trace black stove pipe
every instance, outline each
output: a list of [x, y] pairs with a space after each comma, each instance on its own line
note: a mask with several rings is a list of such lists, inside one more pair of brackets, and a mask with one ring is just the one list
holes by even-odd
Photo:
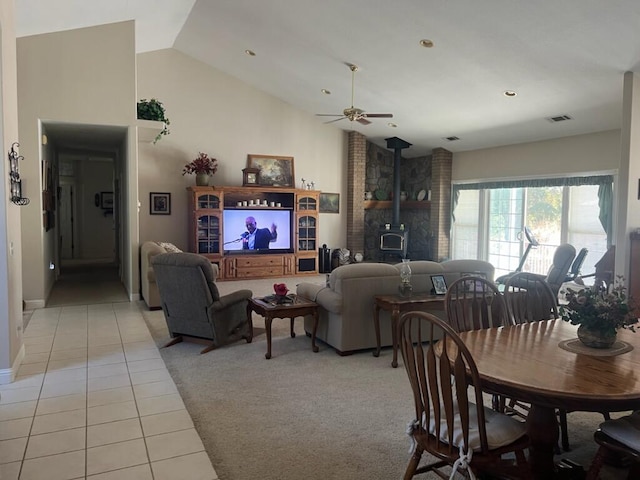
[[387, 148], [394, 149], [394, 167], [392, 215], [392, 225], [397, 228], [400, 224], [400, 199], [401, 183], [400, 166], [402, 149], [409, 147], [413, 145], [397, 137], [391, 137], [384, 140], [387, 142]]

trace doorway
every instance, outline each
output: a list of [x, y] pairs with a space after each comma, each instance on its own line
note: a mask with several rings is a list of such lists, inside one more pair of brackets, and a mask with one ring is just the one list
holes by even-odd
[[127, 129], [123, 127], [102, 126], [81, 124], [42, 123], [46, 141], [42, 157], [51, 159], [53, 165], [56, 199], [53, 244], [55, 277], [46, 305], [69, 305], [79, 301], [86, 303], [88, 298], [93, 303], [130, 301], [124, 285], [122, 262], [119, 250], [122, 219], [119, 214], [127, 210], [118, 208], [120, 203], [117, 178], [122, 173], [127, 142]]

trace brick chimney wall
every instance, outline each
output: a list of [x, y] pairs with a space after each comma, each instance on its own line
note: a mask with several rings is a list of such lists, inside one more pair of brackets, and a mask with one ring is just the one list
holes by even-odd
[[434, 260], [439, 261], [450, 258], [451, 205], [451, 195], [452, 189], [451, 185], [452, 173], [452, 152], [442, 148], [435, 148], [432, 153], [432, 187], [431, 210], [431, 230], [433, 233], [433, 243], [432, 252]]
[[348, 157], [347, 180], [347, 247], [353, 255], [364, 252], [365, 238], [365, 220], [364, 197], [366, 178], [366, 154], [367, 144], [366, 137], [358, 132], [352, 131], [348, 133]]

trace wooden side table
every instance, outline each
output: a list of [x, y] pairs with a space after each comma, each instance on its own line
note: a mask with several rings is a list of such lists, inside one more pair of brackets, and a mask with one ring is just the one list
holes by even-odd
[[293, 295], [289, 295], [294, 299], [293, 303], [288, 303], [280, 304], [266, 300], [263, 298], [250, 298], [247, 304], [247, 317], [251, 323], [251, 313], [254, 311], [265, 318], [265, 327], [267, 339], [267, 352], [264, 358], [271, 359], [271, 350], [272, 336], [271, 329], [273, 318], [290, 318], [290, 336], [295, 339], [294, 324], [294, 318], [300, 316], [313, 315], [312, 348], [313, 352], [320, 351], [315, 342], [319, 316], [318, 313], [318, 304], [301, 296]]
[[391, 312], [392, 343], [393, 353], [392, 368], [398, 367], [397, 357], [398, 351], [398, 322], [401, 312], [416, 310], [421, 310], [428, 306], [442, 309], [444, 306], [444, 295], [425, 294], [414, 294], [409, 297], [403, 297], [399, 295], [378, 295], [374, 296], [374, 323], [376, 338], [376, 350], [372, 353], [375, 357], [379, 356], [381, 348], [379, 313], [380, 309]]

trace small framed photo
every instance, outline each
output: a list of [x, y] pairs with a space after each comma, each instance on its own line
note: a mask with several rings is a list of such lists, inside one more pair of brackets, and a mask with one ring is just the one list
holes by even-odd
[[320, 193], [319, 204], [319, 213], [339, 213], [340, 199], [340, 193]]
[[151, 192], [150, 195], [150, 215], [171, 215], [171, 193]]
[[114, 199], [113, 192], [100, 192], [100, 205], [101, 209], [109, 210], [107, 209], [113, 209], [114, 205]]
[[433, 286], [433, 292], [437, 295], [444, 295], [447, 291], [447, 287], [445, 279], [443, 275], [431, 275], [431, 279]]

